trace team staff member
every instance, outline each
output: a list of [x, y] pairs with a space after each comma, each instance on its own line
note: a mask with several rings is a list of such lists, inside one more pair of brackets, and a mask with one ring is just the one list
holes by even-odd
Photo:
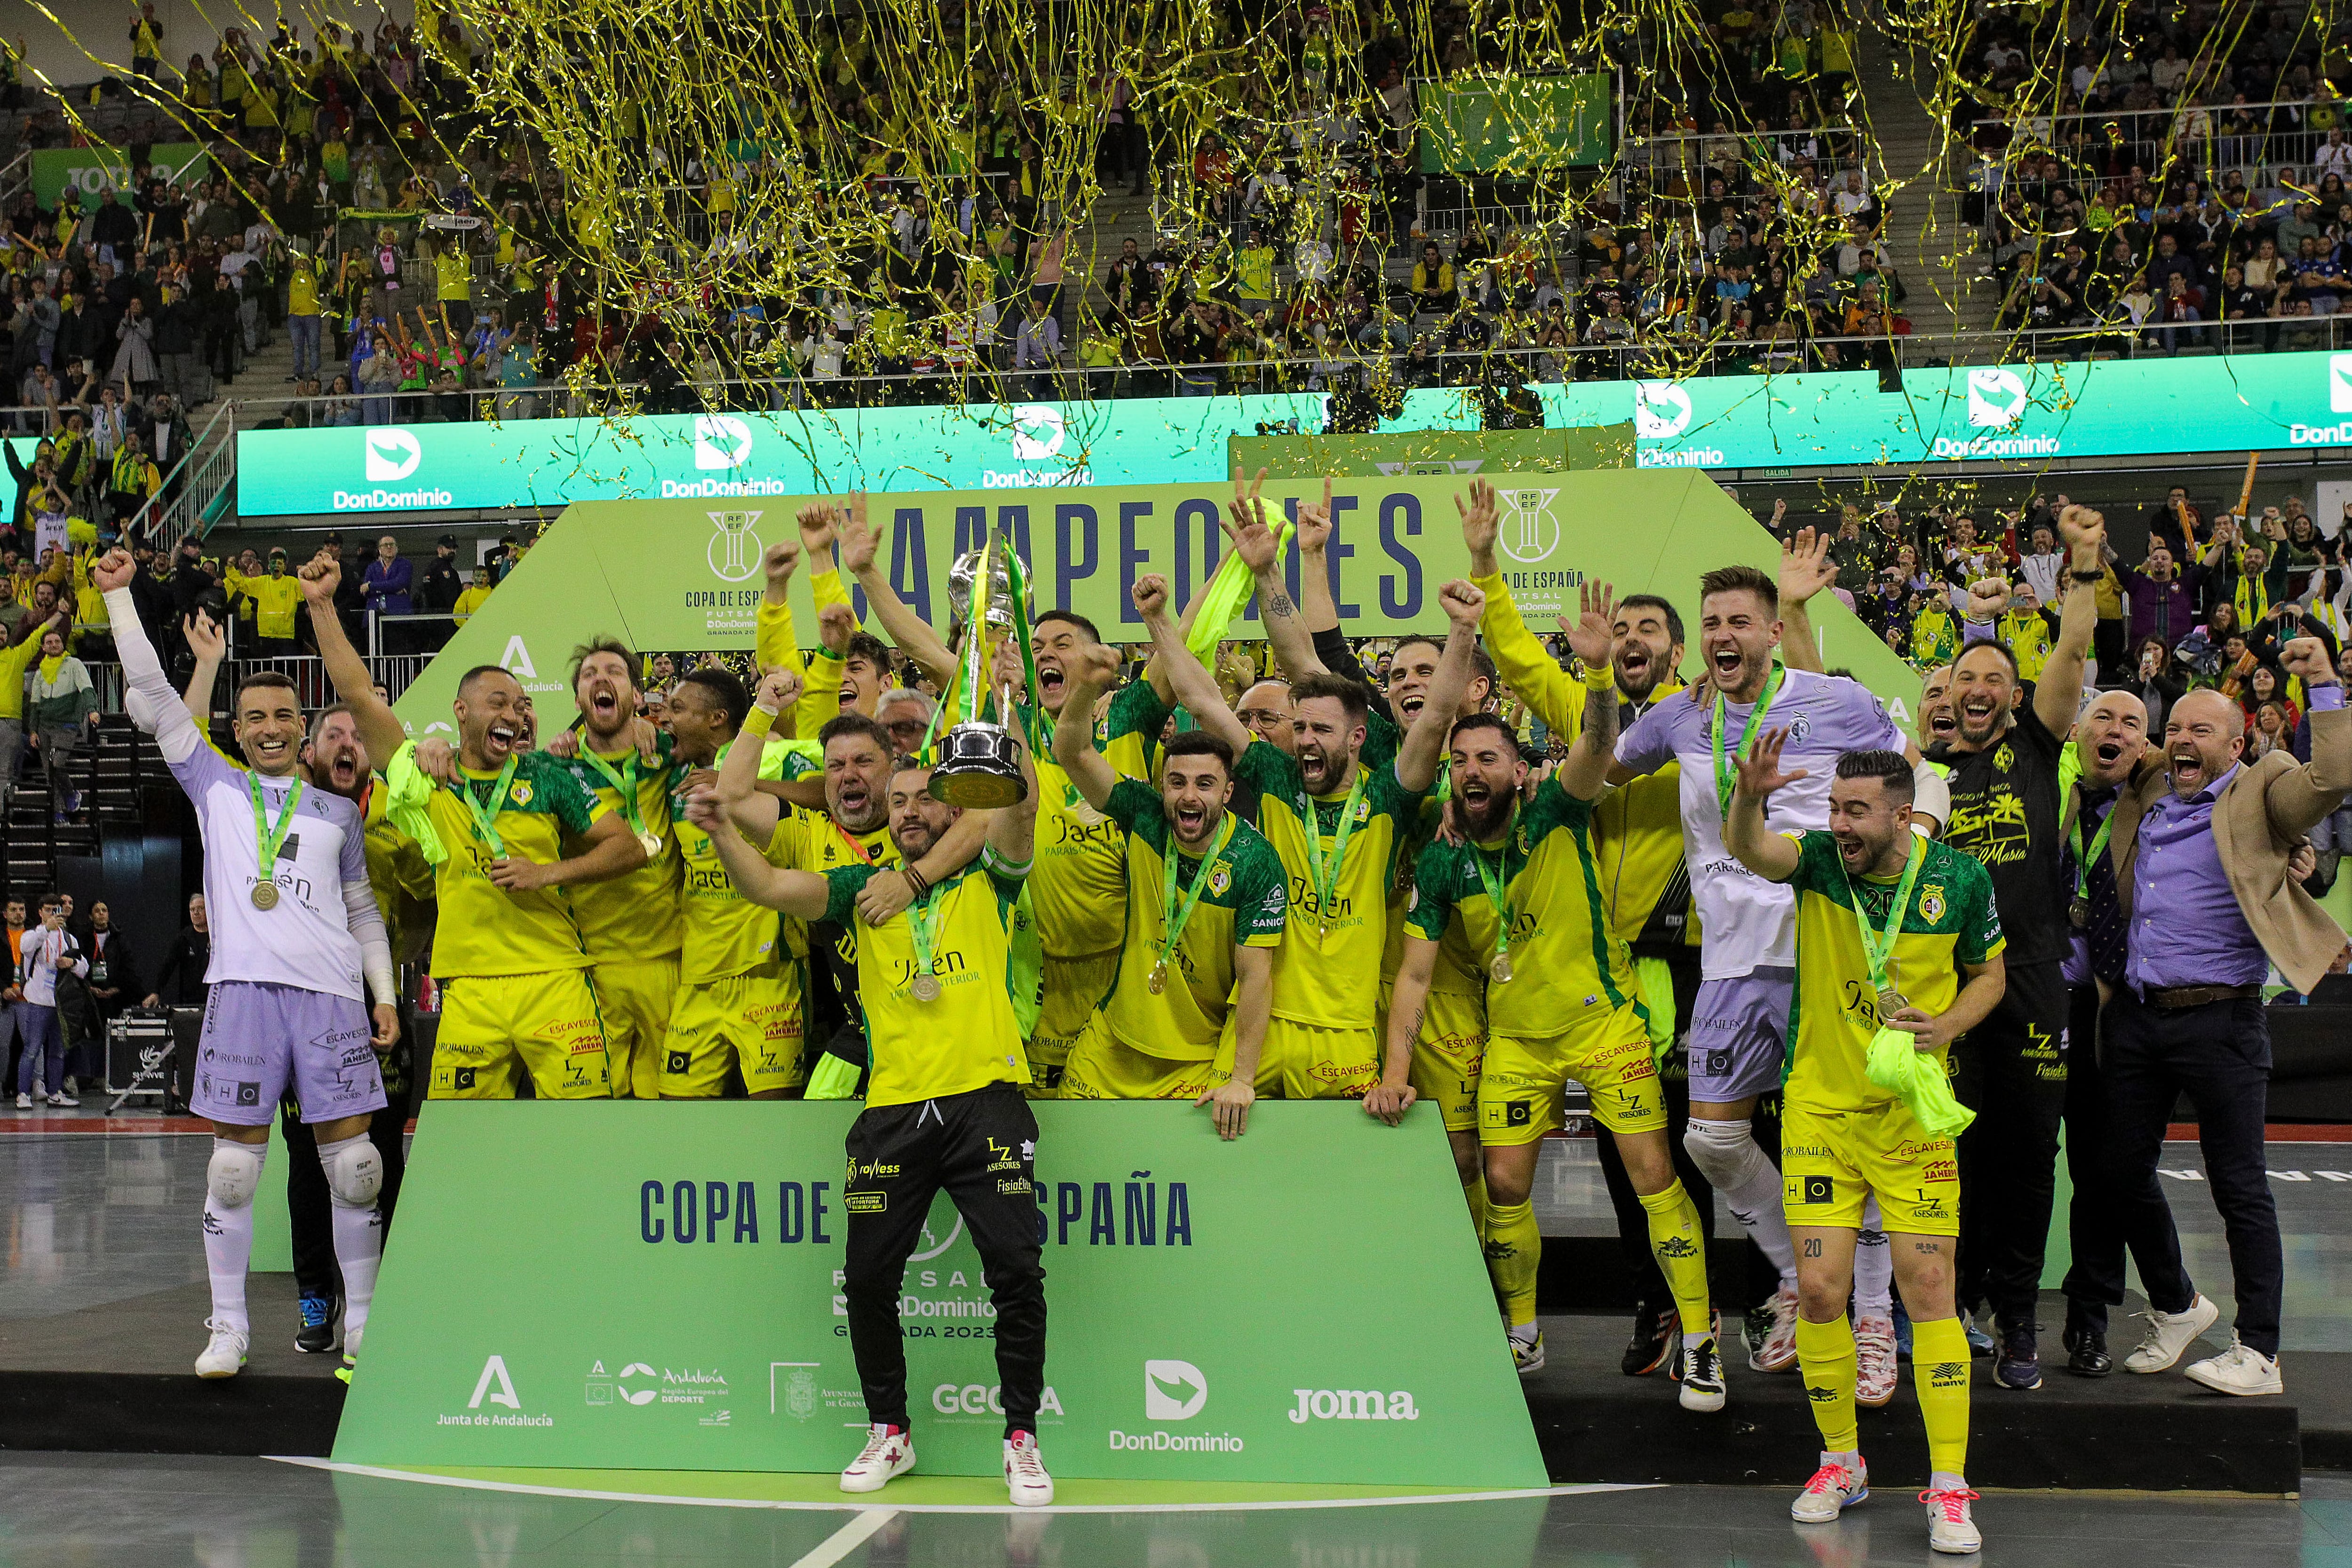
[[[1037, 806], [1037, 859], [1025, 888], [1044, 963], [1040, 1000], [1028, 1046], [1036, 1098], [1056, 1095], [1070, 1049], [1118, 976], [1126, 892], [1122, 831], [1076, 788], [1058, 763], [1040, 756], [1035, 764], [1043, 794]], [[877, 541], [867, 524], [862, 491], [835, 518], [845, 564], [864, 588], [876, 616], [898, 647], [930, 677], [951, 704], [959, 687], [960, 661], [930, 626], [902, 600], [877, 564]], [[1031, 659], [1035, 667], [1042, 715], [1022, 713], [1027, 736], [1046, 737], [1067, 700], [1067, 663], [1083, 649], [1104, 646], [1092, 621], [1066, 610], [1048, 610], [1036, 616], [1031, 627]], [[1122, 775], [1139, 778], [1145, 771], [1139, 745], [1155, 734], [1114, 756]], [[1020, 684], [1020, 678], [1001, 668], [993, 679]], [[999, 650], [1016, 671], [1018, 650]]]
[[[418, 771], [404, 729], [345, 636], [332, 601], [341, 569], [324, 554], [300, 574], [311, 623], [328, 673], [352, 711], [370, 756], [384, 756], [397, 806], [424, 808], [436, 832], [437, 917], [431, 971], [442, 986], [443, 1005], [427, 1091], [431, 1099], [512, 1098], [520, 1070], [529, 1070], [541, 1099], [605, 1098], [611, 1093], [604, 1031], [586, 974], [589, 962], [564, 889], [625, 875], [646, 863], [646, 849], [622, 818], [590, 797], [559, 760], [528, 749], [531, 723], [520, 683], [499, 666], [478, 666], [462, 677], [452, 710], [459, 734], [451, 779], [436, 783]], [[581, 843], [581, 854], [562, 855], [565, 834]]]
[[1608, 659], [1615, 615], [1608, 587], [1586, 584], [1570, 643], [1584, 666], [1588, 700], [1579, 737], [1562, 771], [1519, 806], [1528, 774], [1508, 726], [1489, 714], [1457, 721], [1450, 752], [1461, 841], [1432, 845], [1417, 868], [1410, 937], [1391, 1012], [1386, 1073], [1365, 1109], [1391, 1118], [1416, 1097], [1406, 1075], [1439, 945], [1454, 944], [1459, 963], [1482, 976], [1488, 1048], [1477, 1091], [1488, 1203], [1485, 1253], [1507, 1319], [1511, 1351], [1523, 1372], [1542, 1366], [1545, 1349], [1534, 1318], [1541, 1240], [1529, 1202], [1540, 1140], [1562, 1123], [1565, 1083], [1579, 1080], [1620, 1152], [1646, 1215], [1654, 1253], [1677, 1306], [1681, 1404], [1696, 1411], [1719, 1411], [1727, 1399], [1718, 1334], [1707, 1288], [1704, 1223], [1675, 1174], [1653, 1050], [1626, 947], [1601, 910], [1591, 843], [1591, 800], [1601, 794], [1615, 734], [1619, 703]]
[[[996, 1356], [1006, 1422], [1003, 1468], [1015, 1505], [1050, 1503], [1054, 1490], [1038, 1452], [1034, 1427], [1044, 1386], [1046, 1311], [1034, 1183], [1036, 1120], [1019, 1092], [1030, 1077], [1007, 985], [1013, 910], [1031, 853], [1037, 786], [1024, 748], [1024, 802], [992, 814], [979, 862], [923, 888], [902, 913], [875, 924], [860, 908], [860, 893], [885, 875], [872, 865], [849, 865], [824, 876], [774, 868], [738, 832], [713, 793], [696, 795], [688, 806], [745, 897], [807, 921], [825, 920], [856, 930], [858, 993], [869, 1024], [874, 1058], [866, 1106], [848, 1135], [845, 1285], [850, 1337], [871, 1425], [866, 1447], [842, 1475], [844, 1491], [871, 1492], [914, 1468], [898, 1304], [905, 1267], [935, 1195], [944, 1188], [974, 1237], [996, 1309]], [[903, 860], [918, 861], [940, 846], [963, 814], [928, 795], [929, 766], [910, 763], [895, 771], [889, 784], [890, 829]]]
[[1856, 1348], [1846, 1309], [1865, 1195], [1877, 1197], [1893, 1252], [1895, 1279], [1914, 1324], [1914, 1375], [1927, 1435], [1932, 1477], [1925, 1492], [1931, 1549], [1958, 1554], [1981, 1549], [1966, 1480], [1970, 1352], [1956, 1307], [1952, 1254], [1961, 1205], [1950, 1139], [1931, 1137], [1906, 1102], [1870, 1081], [1864, 1060], [1880, 1030], [1898, 1031], [1941, 1069], [1951, 1044], [1987, 1017], [2003, 992], [2002, 937], [1990, 880], [1977, 861], [1911, 831], [1914, 762], [1894, 750], [1855, 750], [1838, 759], [1830, 790], [1830, 829], [1776, 834], [1766, 826], [1765, 801], [1805, 774], [1780, 771], [1788, 730], [1765, 732], [1738, 762], [1736, 795], [1724, 828], [1726, 847], [1752, 872], [1796, 892], [1796, 1034], [1783, 1112], [1783, 1168], [1788, 1219], [1799, 1247], [1801, 1373], [1824, 1446], [1817, 1470], [1791, 1508], [1800, 1522], [1829, 1522], [1869, 1492], [1855, 1414]]
[[576, 888], [571, 895], [572, 909], [592, 963], [590, 977], [604, 1026], [614, 1098], [654, 1099], [663, 1096], [664, 1049], [678, 985], [683, 928], [680, 909], [681, 864], [672, 819], [669, 767], [642, 752], [636, 734], [642, 702], [641, 666], [637, 658], [615, 638], [600, 637], [573, 649], [570, 680], [583, 731], [564, 763], [580, 788], [623, 822], [646, 850], [645, 864], [624, 876]]
[[317, 1151], [334, 1204], [334, 1249], [344, 1283], [346, 1365], [357, 1355], [380, 1258], [380, 1160], [368, 1136], [369, 1120], [387, 1103], [377, 1058], [399, 1036], [389, 943], [367, 884], [360, 815], [346, 800], [306, 789], [299, 764], [304, 735], [299, 700], [288, 677], [265, 671], [242, 681], [235, 701], [235, 737], [247, 766], [240, 771], [204, 741], [148, 641], [130, 589], [136, 563], [120, 548], [95, 563], [92, 576], [115, 617], [132, 718], [150, 733], [197, 812], [209, 900], [222, 928], [213, 953], [194, 1110], [212, 1121], [215, 1135], [202, 1226], [214, 1300], [207, 1344], [194, 1364], [200, 1378], [233, 1377], [245, 1364], [249, 1340], [245, 1286], [253, 1237], [252, 1207], [278, 1100], [289, 1081], [319, 1138]]
[[2237, 1311], [2231, 1347], [2189, 1368], [2191, 1379], [2224, 1394], [2260, 1394], [2283, 1391], [2278, 1358], [2284, 1271], [2283, 1248], [2263, 1152], [2271, 1055], [2262, 988], [2273, 963], [2294, 989], [2308, 994], [2344, 950], [2345, 932], [2287, 873], [2289, 848], [2342, 804], [2352, 783], [2352, 718], [2324, 643], [2300, 637], [2282, 650], [2284, 671], [2304, 680], [2310, 700], [2312, 762], [2300, 765], [2284, 750], [2246, 763], [2242, 712], [2220, 691], [2192, 690], [2167, 713], [2163, 773], [2151, 770], [2126, 786], [2116, 805], [2109, 848], [2127, 930], [2126, 974], [2103, 1019], [2116, 1187], [2126, 1234], [2159, 1320], [2143, 1348], [2159, 1369], [2194, 1339], [2198, 1296], [2183, 1264], [2157, 1168], [2172, 1108], [2185, 1090], [2195, 1103], [2210, 1184], [2228, 1237]]
[[[2003, 913], [2007, 986], [2000, 1003], [1958, 1052], [1957, 1093], [1979, 1116], [1960, 1140], [1959, 1164], [1967, 1219], [1961, 1247], [1960, 1300], [1969, 1306], [1989, 1298], [2000, 1331], [1993, 1374], [1998, 1386], [2030, 1391], [2042, 1383], [2035, 1316], [2053, 1198], [2058, 1135], [2070, 1057], [2064, 960], [2072, 889], [2064, 879], [2060, 753], [2075, 720], [2094, 630], [2105, 533], [2099, 513], [2070, 505], [2059, 521], [2072, 559], [2058, 637], [2028, 703], [2014, 654], [2001, 642], [1972, 641], [1954, 660], [1949, 695], [1957, 733], [1928, 754], [1946, 768], [1952, 805], [1941, 839], [1985, 866]], [[1987, 603], [1996, 584], [1979, 584], [1974, 597]]]
[[283, 549], [274, 549], [269, 552], [266, 575], [249, 576], [232, 571], [228, 573], [225, 585], [232, 597], [239, 598], [252, 606], [250, 617], [259, 642], [259, 656], [265, 658], [292, 658], [297, 652], [297, 613], [305, 599], [299, 579], [289, 573], [288, 556]]
[[[1098, 692], [1119, 674], [1117, 652], [1099, 645], [1079, 650], [1067, 669], [1068, 689], [1053, 736], [1058, 759], [1075, 786], [1126, 834], [1127, 918], [1115, 985], [1074, 1047], [1064, 1087], [1067, 1098], [1186, 1098], [1212, 1106], [1221, 1135], [1237, 1138], [1244, 1130], [1268, 1020], [1275, 951], [1284, 939], [1288, 888], [1281, 860], [1263, 836], [1231, 811], [1236, 741], [1246, 748], [1249, 732], [1222, 710], [1200, 729], [1177, 734], [1162, 752], [1159, 788], [1123, 777], [1094, 747], [1090, 716]], [[1132, 595], [1149, 623], [1165, 624], [1166, 582], [1156, 575], [1139, 579]], [[1164, 712], [1146, 682], [1122, 689], [1113, 705]], [[1159, 650], [1163, 662], [1193, 664], [1192, 655], [1180, 646]], [[1213, 1064], [1229, 1051], [1231, 1076], [1218, 1082]]]

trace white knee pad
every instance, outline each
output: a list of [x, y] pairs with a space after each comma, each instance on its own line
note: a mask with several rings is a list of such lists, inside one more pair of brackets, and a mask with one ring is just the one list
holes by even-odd
[[364, 1209], [373, 1205], [381, 1189], [383, 1170], [381, 1153], [364, 1134], [319, 1147], [326, 1180], [333, 1203], [347, 1208]]
[[266, 1145], [250, 1145], [218, 1138], [207, 1169], [207, 1193], [212, 1202], [224, 1209], [242, 1208], [252, 1201], [263, 1166]]
[[1750, 1120], [1709, 1121], [1693, 1118], [1686, 1123], [1683, 1146], [1703, 1175], [1718, 1190], [1737, 1189], [1753, 1178], [1758, 1167], [1769, 1163], [1752, 1135]]

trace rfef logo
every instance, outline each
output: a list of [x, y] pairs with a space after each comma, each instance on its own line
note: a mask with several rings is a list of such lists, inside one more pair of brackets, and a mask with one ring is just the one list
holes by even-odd
[[416, 471], [421, 462], [421, 447], [412, 433], [397, 427], [383, 427], [367, 430], [363, 437], [365, 478], [373, 482], [390, 482], [405, 479]]
[[1538, 488], [1508, 488], [1496, 491], [1503, 513], [1498, 521], [1497, 542], [1504, 552], [1523, 564], [1540, 564], [1549, 558], [1560, 541], [1560, 529], [1549, 508], [1560, 492], [1558, 487]]
[[740, 467], [748, 460], [753, 447], [753, 437], [748, 423], [738, 416], [696, 416], [694, 426], [694, 459], [697, 469], [723, 469]]
[[1205, 1377], [1194, 1364], [1180, 1360], [1147, 1360], [1144, 1365], [1144, 1411], [1147, 1419], [1157, 1421], [1181, 1421], [1192, 1418], [1204, 1406], [1208, 1392]]

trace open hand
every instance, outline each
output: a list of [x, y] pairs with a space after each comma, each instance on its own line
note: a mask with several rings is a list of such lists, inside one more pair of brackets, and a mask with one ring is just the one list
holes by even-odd
[[1614, 637], [1614, 601], [1612, 584], [1587, 581], [1580, 586], [1580, 616], [1573, 624], [1564, 616], [1558, 619], [1572, 651], [1587, 668], [1606, 668], [1611, 662]]
[[1462, 519], [1465, 543], [1474, 559], [1491, 554], [1497, 538], [1499, 511], [1496, 493], [1489, 480], [1473, 479], [1466, 494], [1456, 493], [1455, 503]]
[[1809, 769], [1783, 773], [1779, 764], [1790, 732], [1786, 727], [1760, 733], [1746, 755], [1736, 760], [1738, 793], [1762, 803], [1774, 790], [1809, 776]]
[[1809, 599], [1834, 584], [1839, 568], [1830, 554], [1832, 540], [1830, 533], [1807, 526], [1799, 529], [1782, 547], [1779, 571], [1779, 595], [1783, 609], [1801, 607]]
[[1234, 497], [1229, 512], [1220, 520], [1221, 527], [1255, 575], [1273, 570], [1278, 554], [1276, 541], [1266, 521], [1262, 495], [1266, 470], [1261, 468], [1254, 482], [1245, 483], [1242, 468], [1237, 465], [1234, 471]]
[[1296, 536], [1302, 553], [1319, 553], [1324, 550], [1332, 531], [1331, 480], [1327, 477], [1322, 482], [1322, 498], [1319, 504], [1310, 503], [1303, 500], [1298, 503]]

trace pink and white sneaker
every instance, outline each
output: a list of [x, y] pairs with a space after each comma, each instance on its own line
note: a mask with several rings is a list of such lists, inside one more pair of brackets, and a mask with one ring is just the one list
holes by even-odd
[[1777, 1372], [1794, 1366], [1798, 1354], [1796, 1342], [1799, 1299], [1794, 1288], [1784, 1288], [1777, 1291], [1767, 1304], [1771, 1327], [1751, 1354], [1751, 1369], [1759, 1372]]
[[1852, 1469], [1827, 1454], [1822, 1454], [1820, 1467], [1791, 1506], [1791, 1516], [1796, 1521], [1811, 1523], [1834, 1521], [1846, 1510], [1869, 1497], [1866, 1466], [1857, 1458]]
[[1899, 1377], [1894, 1322], [1890, 1317], [1864, 1317], [1854, 1324], [1857, 1356], [1857, 1405], [1880, 1409], [1891, 1402]]
[[871, 1426], [869, 1439], [856, 1459], [842, 1472], [839, 1486], [843, 1491], [856, 1493], [878, 1490], [892, 1479], [914, 1469], [917, 1460], [909, 1432], [892, 1424], [876, 1423]]
[[1003, 1467], [1010, 1500], [1016, 1506], [1032, 1507], [1050, 1504], [1054, 1497], [1053, 1481], [1044, 1467], [1035, 1434], [1023, 1430], [1003, 1440]]
[[1963, 1487], [1942, 1490], [1930, 1489], [1920, 1492], [1919, 1500], [1926, 1506], [1929, 1525], [1929, 1544], [1935, 1552], [1952, 1554], [1969, 1554], [1981, 1551], [1981, 1535], [1973, 1522], [1969, 1506], [1979, 1495]]

